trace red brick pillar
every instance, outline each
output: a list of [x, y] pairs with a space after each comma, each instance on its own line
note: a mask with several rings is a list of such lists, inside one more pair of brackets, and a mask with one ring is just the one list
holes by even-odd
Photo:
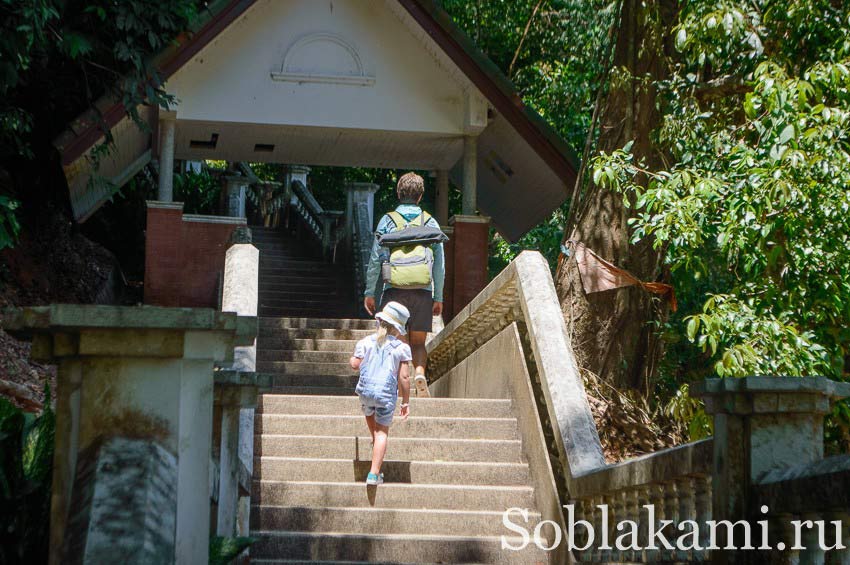
[[144, 304], [163, 306], [180, 306], [180, 293], [174, 291], [181, 286], [180, 280], [182, 268], [182, 227], [183, 203], [173, 202], [147, 201], [147, 216], [145, 258]]
[[445, 273], [443, 312], [442, 316], [445, 323], [454, 318], [454, 302], [453, 298], [454, 286], [454, 228], [450, 226], [440, 226], [444, 233], [449, 237], [449, 241], [444, 244]]
[[488, 281], [488, 262], [489, 218], [482, 216], [456, 215], [448, 221], [454, 227], [453, 262], [453, 315], [470, 303], [486, 285]]

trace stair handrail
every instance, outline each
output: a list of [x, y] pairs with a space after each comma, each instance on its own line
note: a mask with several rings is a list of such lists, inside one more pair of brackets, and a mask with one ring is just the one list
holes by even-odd
[[523, 251], [498, 275], [427, 344], [429, 356], [429, 371], [432, 376], [439, 378], [512, 323], [517, 321], [530, 345], [531, 361], [535, 366], [540, 392], [546, 400], [540, 415], [550, 444], [554, 443], [556, 456], [568, 488], [571, 479], [605, 467], [605, 458], [570, 341], [547, 261], [538, 251]]
[[374, 236], [371, 229], [368, 206], [367, 202], [357, 202], [352, 205], [352, 255], [355, 277], [355, 295], [359, 304], [360, 297], [364, 295], [368, 266], [372, 249]]
[[[570, 505], [575, 519], [587, 521], [597, 533], [611, 520], [599, 509], [604, 505], [618, 521], [627, 519], [644, 524], [650, 519], [643, 505], [652, 504], [656, 517], [698, 524], [699, 548], [686, 551], [653, 548], [642, 551], [618, 550], [593, 544], [580, 534], [574, 558], [581, 562], [659, 561], [704, 562], [712, 555], [707, 536], [714, 521], [750, 519], [762, 503], [770, 509], [768, 516], [759, 516], [787, 526], [787, 517], [796, 513], [821, 517], [834, 515], [835, 502], [850, 496], [850, 454], [823, 458], [822, 437], [823, 416], [830, 411], [830, 402], [850, 396], [850, 384], [831, 381], [824, 378], [750, 377], [739, 379], [710, 379], [690, 388], [706, 400], [706, 412], [714, 416], [716, 436], [610, 464], [606, 462], [548, 264], [539, 252], [524, 251], [427, 344], [430, 372], [437, 382], [513, 323], [521, 336], [516, 354], [523, 357], [538, 404], [538, 413], [557, 480], [561, 505]], [[819, 547], [811, 544], [803, 551], [816, 563]], [[795, 442], [806, 447], [792, 450], [787, 445]], [[747, 498], [747, 492], [760, 494], [762, 498]]]
[[305, 223], [313, 235], [321, 242], [323, 238], [323, 230], [322, 215], [324, 211], [321, 206], [301, 181], [296, 179], [291, 182], [292, 199], [291, 201], [293, 208]]

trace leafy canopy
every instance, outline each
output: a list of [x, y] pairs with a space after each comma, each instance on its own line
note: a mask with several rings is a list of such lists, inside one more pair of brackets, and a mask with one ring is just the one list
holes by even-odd
[[[656, 134], [660, 143], [669, 148], [675, 160], [666, 170], [649, 171], [633, 159], [628, 146], [594, 160], [594, 179], [620, 191], [638, 213], [632, 222], [634, 241], [652, 238], [655, 246], [664, 246], [679, 294], [703, 297], [681, 321], [688, 337], [710, 361], [717, 376], [772, 375], [826, 375], [836, 378], [846, 375], [850, 348], [850, 110], [850, 5], [823, 0], [761, 1], [716, 0], [687, 3], [675, 34], [680, 58], [671, 79], [662, 85], [664, 125]], [[649, 178], [646, 189], [635, 181]]]
[[[143, 103], [167, 107], [173, 100], [162, 88], [162, 83], [151, 58], [165, 47], [198, 16], [198, 8], [206, 3], [201, 0], [29, 0], [0, 0], [0, 172], [11, 172], [13, 177], [27, 164], [51, 158], [50, 142], [67, 124], [92, 105], [101, 95], [108, 94], [121, 102], [140, 128], [148, 127], [139, 117], [137, 108]], [[14, 189], [4, 184], [0, 188], [0, 249], [13, 244], [19, 229], [14, 213], [18, 203]], [[109, 151], [113, 137], [103, 123], [105, 141], [96, 150], [92, 158], [96, 161]], [[17, 185], [33, 186], [32, 179], [18, 180]]]

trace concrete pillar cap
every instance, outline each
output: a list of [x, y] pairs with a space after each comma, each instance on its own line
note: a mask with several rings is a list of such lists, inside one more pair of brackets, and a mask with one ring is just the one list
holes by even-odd
[[351, 182], [346, 185], [346, 190], [351, 191], [365, 191], [375, 193], [381, 186], [375, 183], [361, 182]]
[[692, 385], [690, 390], [693, 395], [701, 398], [705, 401], [707, 413], [747, 414], [756, 413], [823, 413], [829, 410], [829, 401], [850, 397], [850, 383], [837, 382], [823, 377], [784, 377], [753, 376], [742, 378], [709, 379]]

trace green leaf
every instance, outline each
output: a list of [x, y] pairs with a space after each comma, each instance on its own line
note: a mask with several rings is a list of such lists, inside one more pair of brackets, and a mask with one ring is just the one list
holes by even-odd
[[694, 341], [699, 325], [697, 317], [691, 317], [687, 324], [686, 331], [687, 336], [690, 341]]
[[791, 140], [795, 136], [795, 131], [794, 126], [789, 124], [784, 128], [780, 134], [778, 142], [780, 144], [784, 144]]

